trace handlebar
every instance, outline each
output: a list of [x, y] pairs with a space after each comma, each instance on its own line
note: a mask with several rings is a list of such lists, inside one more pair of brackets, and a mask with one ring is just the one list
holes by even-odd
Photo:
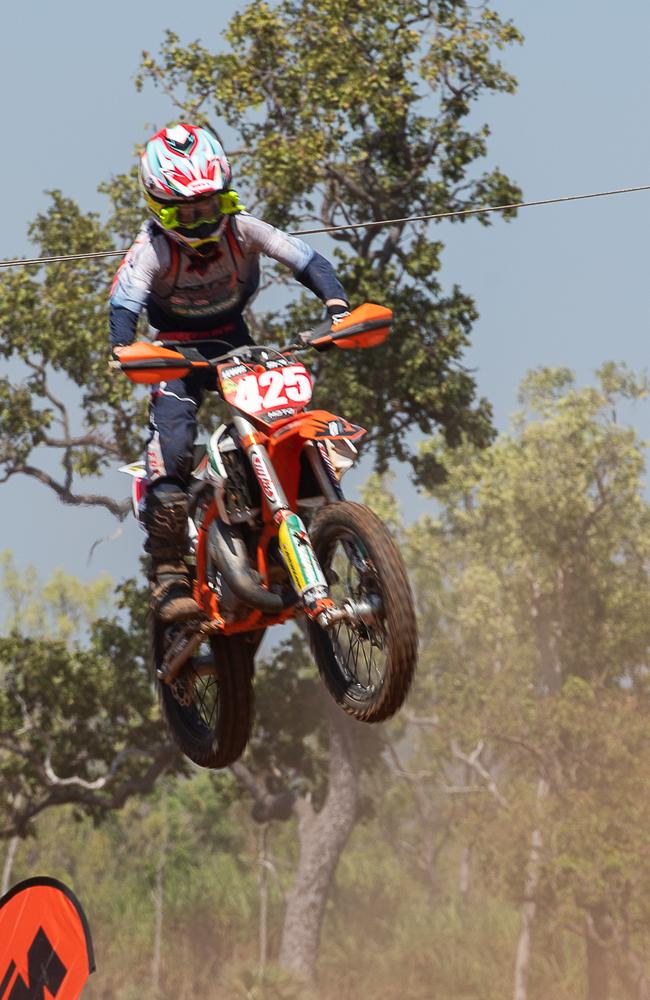
[[311, 348], [320, 352], [336, 347], [344, 350], [376, 346], [385, 340], [392, 324], [393, 313], [390, 309], [370, 303], [366, 303], [352, 311], [348, 317], [333, 326], [329, 319], [312, 330], [304, 331], [297, 335], [297, 341], [277, 348], [260, 345], [244, 345], [228, 350], [212, 359], [206, 359], [194, 346], [185, 346], [174, 341], [157, 341], [153, 344], [147, 342], [131, 345], [125, 349], [131, 356], [108, 362], [111, 369], [131, 373], [134, 381], [154, 383], [160, 381], [157, 372], [176, 372], [175, 377], [185, 377], [192, 368], [213, 368], [229, 359], [246, 360], [263, 351], [274, 352], [282, 356]]

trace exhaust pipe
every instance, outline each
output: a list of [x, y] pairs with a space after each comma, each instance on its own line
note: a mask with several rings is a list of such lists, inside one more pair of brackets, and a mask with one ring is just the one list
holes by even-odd
[[236, 528], [225, 524], [221, 518], [215, 518], [209, 529], [208, 552], [227, 585], [238, 598], [247, 605], [268, 614], [278, 614], [295, 603], [298, 599], [295, 593], [286, 589], [280, 594], [265, 589], [256, 579], [258, 575], [251, 569], [245, 542]]

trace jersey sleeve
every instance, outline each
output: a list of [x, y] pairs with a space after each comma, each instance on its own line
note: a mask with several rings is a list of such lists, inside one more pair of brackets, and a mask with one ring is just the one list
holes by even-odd
[[292, 236], [246, 213], [239, 213], [232, 217], [235, 234], [244, 253], [261, 253], [288, 267], [299, 281], [313, 292], [323, 301], [334, 298], [348, 300], [344, 291], [330, 262], [298, 237]]
[[111, 289], [110, 302], [113, 306], [127, 308], [134, 312], [139, 313], [145, 305], [154, 279], [161, 269], [160, 248], [155, 245], [147, 225], [140, 232], [118, 268]]
[[148, 224], [146, 223], [119, 266], [112, 284], [109, 303], [110, 311], [111, 343], [115, 346], [132, 342], [138, 315], [146, 304], [153, 281], [165, 266], [164, 256], [165, 246], [162, 242], [154, 241]]

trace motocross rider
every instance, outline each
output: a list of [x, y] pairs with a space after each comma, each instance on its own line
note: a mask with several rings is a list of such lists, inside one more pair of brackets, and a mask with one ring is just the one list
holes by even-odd
[[[324, 301], [333, 324], [348, 314], [348, 301], [331, 263], [301, 240], [281, 231], [247, 213], [230, 185], [231, 169], [222, 145], [214, 134], [205, 127], [181, 123], [157, 132], [146, 144], [140, 163], [140, 182], [151, 214], [117, 270], [110, 295], [110, 337], [114, 357], [134, 340], [139, 313], [146, 307], [149, 323], [165, 342], [177, 342], [197, 348], [204, 357], [212, 359], [235, 347], [253, 343], [242, 312], [258, 288], [260, 273], [259, 258], [261, 253], [289, 267], [299, 282]], [[150, 409], [150, 434], [146, 449], [146, 468], [149, 484], [142, 519], [148, 537], [144, 547], [151, 557], [151, 604], [163, 622], [182, 621], [202, 613], [194, 600], [186, 561], [188, 505], [187, 496], [199, 408], [205, 389], [215, 389], [215, 372], [193, 372], [186, 377], [161, 383], [152, 390]]]

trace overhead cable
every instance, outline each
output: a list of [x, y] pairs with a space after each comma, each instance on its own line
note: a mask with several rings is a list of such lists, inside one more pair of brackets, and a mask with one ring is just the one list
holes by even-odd
[[[294, 231], [289, 234], [295, 236], [318, 235], [386, 226], [402, 225], [423, 221], [430, 221], [517, 210], [524, 208], [565, 203], [650, 190], [650, 184], [588, 193], [493, 206], [479, 207], [390, 219], [378, 220], [312, 229]], [[30, 258], [22, 258], [0, 261], [0, 269], [19, 266], [40, 265], [62, 262], [77, 261], [118, 256], [123, 256], [128, 250], [107, 250], [93, 252]]]

